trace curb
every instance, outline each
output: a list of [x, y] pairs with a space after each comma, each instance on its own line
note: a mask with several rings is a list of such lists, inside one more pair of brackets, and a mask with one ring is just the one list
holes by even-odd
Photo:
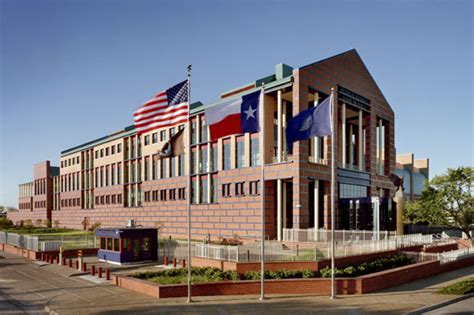
[[474, 297], [474, 293], [470, 293], [462, 296], [457, 297], [453, 299], [435, 304], [427, 307], [420, 308], [416, 310], [403, 314], [405, 315], [413, 315], [420, 314], [434, 310], [448, 305], [456, 303], [460, 301]]

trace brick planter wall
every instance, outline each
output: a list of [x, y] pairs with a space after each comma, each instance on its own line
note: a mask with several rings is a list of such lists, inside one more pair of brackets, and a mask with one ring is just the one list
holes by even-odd
[[[14, 247], [16, 246], [0, 243], [0, 250], [32, 260], [36, 260], [41, 258], [42, 253], [53, 255], [54, 257], [59, 256], [59, 251], [48, 251], [42, 252]], [[83, 250], [82, 248], [83, 256], [97, 256], [98, 248], [88, 248]], [[62, 257], [71, 258], [77, 258], [77, 249], [73, 250], [65, 250]]]
[[[369, 293], [401, 284], [428, 277], [441, 273], [474, 265], [474, 256], [453, 262], [440, 265], [439, 261], [433, 261], [423, 262], [354, 278], [336, 278], [336, 292], [340, 295]], [[324, 295], [329, 295], [331, 290], [331, 280], [319, 278], [306, 279], [265, 280], [265, 293], [270, 294]], [[116, 285], [144, 294], [158, 298], [177, 297], [187, 297], [187, 285], [183, 284], [171, 285], [161, 285], [147, 281], [124, 276], [115, 276], [114, 281]], [[229, 281], [213, 283], [193, 284], [191, 293], [195, 296], [230, 295], [255, 295], [260, 293], [260, 281]]]
[[448, 244], [436, 246], [427, 247], [426, 245], [423, 249], [423, 252], [430, 253], [440, 253], [448, 251], [457, 250], [459, 246], [458, 247], [458, 243], [454, 243], [452, 244]]

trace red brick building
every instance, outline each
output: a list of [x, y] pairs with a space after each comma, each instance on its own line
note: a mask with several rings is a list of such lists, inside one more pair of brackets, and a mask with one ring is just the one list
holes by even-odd
[[[143, 226], [163, 226], [164, 233], [180, 237], [186, 236], [187, 175], [189, 170], [192, 177], [192, 233], [194, 238], [228, 236], [258, 236], [260, 228], [260, 188], [261, 152], [265, 149], [265, 232], [271, 238], [282, 238], [283, 228], [307, 229], [314, 228], [327, 229], [331, 227], [330, 212], [330, 137], [318, 138], [296, 142], [291, 153], [286, 151], [285, 128], [287, 121], [300, 112], [323, 101], [335, 88], [337, 102], [335, 139], [336, 165], [336, 229], [373, 229], [374, 221], [371, 197], [381, 197], [380, 229], [395, 229], [389, 198], [394, 189], [387, 176], [395, 167], [394, 130], [394, 113], [355, 49], [296, 69], [283, 64], [277, 65], [273, 74], [222, 94], [217, 102], [207, 104], [199, 102], [191, 104], [191, 170], [186, 168], [184, 155], [160, 160], [156, 152], [181, 126], [156, 130], [138, 136], [132, 126], [120, 131], [61, 152], [59, 173], [52, 172], [48, 161], [35, 167], [35, 188], [39, 184], [43, 190], [19, 194], [20, 211], [7, 215], [14, 221], [36, 218], [49, 219], [65, 227], [80, 228], [100, 222], [102, 227], [121, 227], [131, 218]], [[266, 137], [262, 140], [261, 133], [236, 135], [210, 142], [203, 109], [261, 88], [265, 84], [265, 102], [261, 119], [265, 119]], [[32, 184], [19, 185], [23, 191]], [[41, 208], [34, 202], [47, 202]]]

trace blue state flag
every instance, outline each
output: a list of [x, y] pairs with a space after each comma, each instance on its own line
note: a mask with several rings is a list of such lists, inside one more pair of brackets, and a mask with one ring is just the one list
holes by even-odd
[[331, 112], [331, 97], [328, 97], [318, 105], [300, 113], [288, 122], [286, 130], [286, 137], [288, 150], [292, 150], [293, 142], [312, 138], [332, 135]]
[[249, 94], [242, 96], [241, 111], [241, 123], [242, 133], [251, 133], [260, 131], [259, 124], [259, 105], [261, 92], [260, 90]]

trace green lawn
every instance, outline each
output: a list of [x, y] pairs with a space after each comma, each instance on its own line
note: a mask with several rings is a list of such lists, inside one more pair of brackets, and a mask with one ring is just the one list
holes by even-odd
[[439, 293], [446, 294], [463, 295], [471, 293], [474, 293], [474, 278], [470, 278], [465, 280], [457, 282], [451, 285], [444, 287], [439, 290]]
[[63, 235], [68, 236], [87, 235], [91, 235], [95, 234], [87, 231], [59, 228], [32, 227], [9, 227], [7, 228], [0, 228], [1, 231], [11, 233], [15, 233], [24, 235], [41, 236], [59, 236]]

